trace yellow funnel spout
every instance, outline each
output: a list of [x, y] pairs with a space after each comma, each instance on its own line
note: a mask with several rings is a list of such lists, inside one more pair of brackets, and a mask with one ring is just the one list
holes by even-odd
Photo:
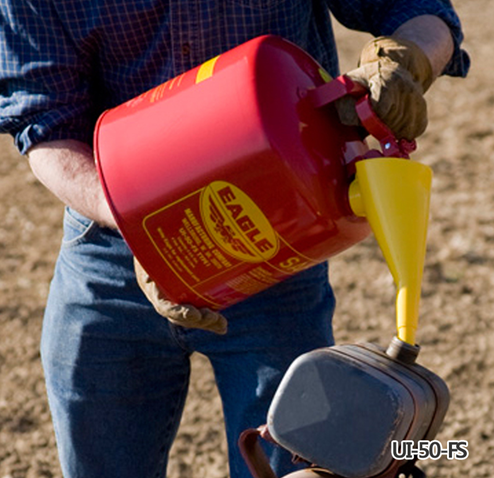
[[351, 184], [349, 194], [350, 204], [355, 214], [367, 218], [393, 277], [397, 289], [396, 300], [396, 315], [398, 339], [415, 346], [415, 333], [417, 329], [423, 270], [425, 260], [427, 228], [428, 224], [432, 170], [428, 166], [405, 159], [393, 158], [376, 158], [358, 161], [356, 178]]

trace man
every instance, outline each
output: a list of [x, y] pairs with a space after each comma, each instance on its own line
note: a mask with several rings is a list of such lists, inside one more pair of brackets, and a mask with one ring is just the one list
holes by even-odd
[[[12, 134], [21, 153], [27, 155], [34, 174], [67, 205], [64, 222], [64, 237], [46, 309], [42, 341], [42, 358], [63, 473], [66, 478], [137, 477], [148, 478], [165, 476], [168, 453], [176, 433], [187, 392], [191, 355], [195, 350], [210, 357], [223, 403], [228, 440], [231, 477], [249, 477], [236, 445], [240, 431], [263, 423], [273, 394], [287, 366], [299, 355], [314, 348], [333, 344], [331, 321], [335, 301], [327, 279], [327, 264], [313, 268], [218, 314], [168, 303], [145, 277], [137, 285], [132, 256], [115, 224], [99, 184], [91, 147], [92, 133], [98, 114], [251, 38], [266, 33], [278, 34], [304, 48], [334, 76], [339, 72], [328, 9], [346, 26], [384, 36], [364, 49], [359, 68], [349, 75], [369, 87], [376, 111], [398, 136], [412, 138], [423, 132], [427, 121], [423, 93], [440, 73], [465, 76], [469, 60], [460, 49], [461, 33], [459, 22], [448, 0], [343, 1], [273, 0], [174, 1], [146, 0], [63, 0], [4, 0], [0, 5], [0, 131]], [[289, 455], [276, 448], [270, 456], [278, 476], [292, 470]], [[341, 120], [350, 124], [357, 121], [351, 105], [340, 103]]]

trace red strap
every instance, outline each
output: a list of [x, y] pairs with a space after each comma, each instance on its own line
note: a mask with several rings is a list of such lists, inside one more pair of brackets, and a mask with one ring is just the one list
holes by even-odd
[[313, 107], [317, 108], [325, 106], [347, 95], [357, 98], [356, 111], [360, 121], [367, 132], [378, 140], [383, 150], [382, 155], [389, 157], [399, 157], [408, 159], [410, 153], [416, 149], [416, 142], [403, 139], [398, 140], [390, 129], [378, 118], [371, 105], [368, 91], [364, 86], [345, 75], [341, 75], [333, 80], [312, 90], [310, 90], [308, 94], [312, 103]]

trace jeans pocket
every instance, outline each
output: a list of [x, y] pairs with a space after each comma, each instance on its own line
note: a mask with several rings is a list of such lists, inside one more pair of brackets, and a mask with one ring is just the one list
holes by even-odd
[[66, 207], [65, 212], [63, 226], [63, 230], [62, 247], [73, 247], [87, 241], [95, 232], [99, 228], [96, 222], [86, 217], [69, 207]]

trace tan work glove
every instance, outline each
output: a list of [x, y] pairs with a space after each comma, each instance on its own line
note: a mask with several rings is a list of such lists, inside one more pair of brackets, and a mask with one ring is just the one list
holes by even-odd
[[[427, 126], [427, 106], [423, 96], [432, 83], [433, 79], [432, 67], [428, 58], [421, 48], [411, 41], [393, 37], [378, 37], [366, 44], [361, 53], [358, 68], [347, 73], [348, 77], [363, 85], [369, 90], [372, 107], [377, 115], [393, 132], [397, 139], [413, 140], [424, 132]], [[345, 97], [336, 102], [339, 117], [343, 124], [350, 125], [358, 125], [359, 121], [355, 109], [355, 98]]]
[[195, 328], [207, 330], [219, 334], [225, 334], [227, 331], [227, 322], [224, 316], [207, 308], [198, 309], [190, 305], [184, 305], [176, 304], [166, 299], [155, 283], [149, 276], [138, 261], [134, 257], [134, 267], [138, 284], [145, 295], [158, 313], [169, 320], [173, 324], [189, 328]]

